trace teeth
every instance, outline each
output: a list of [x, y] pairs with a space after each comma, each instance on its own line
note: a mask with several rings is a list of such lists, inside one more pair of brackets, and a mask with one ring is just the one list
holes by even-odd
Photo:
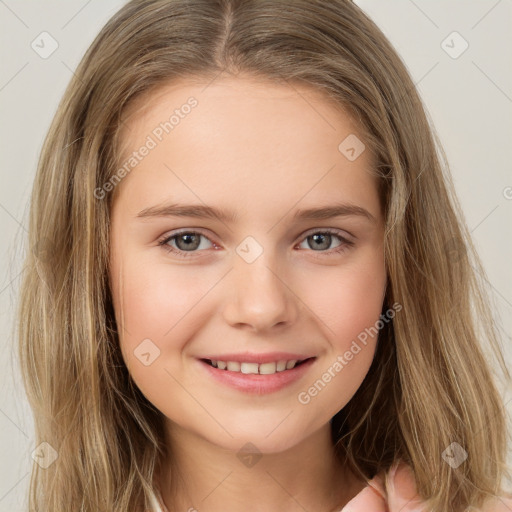
[[243, 373], [244, 374], [257, 374], [268, 375], [294, 368], [299, 361], [297, 360], [280, 360], [276, 362], [262, 363], [263, 364], [244, 362], [224, 361], [220, 361], [211, 360], [211, 365], [219, 369]]
[[[257, 374], [258, 372], [258, 363], [248, 363], [245, 362], [241, 363], [241, 372], [245, 374]], [[228, 369], [230, 369], [229, 366], [229, 362], [228, 365]]]
[[229, 361], [228, 363], [227, 361], [227, 369], [230, 371], [240, 372], [241, 366], [242, 365], [238, 362], [233, 362]]
[[262, 374], [272, 374], [276, 373], [277, 369], [277, 365], [274, 361], [269, 363], [264, 363], [259, 365], [259, 373]]

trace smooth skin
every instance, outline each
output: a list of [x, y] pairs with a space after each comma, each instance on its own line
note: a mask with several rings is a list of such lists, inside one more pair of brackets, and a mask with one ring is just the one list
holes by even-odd
[[[365, 487], [333, 455], [329, 420], [344, 407], [362, 383], [374, 356], [377, 337], [368, 337], [367, 343], [308, 404], [299, 403], [298, 394], [308, 390], [351, 346], [360, 333], [376, 324], [382, 311], [386, 280], [383, 240], [384, 224], [375, 178], [368, 171], [373, 163], [368, 149], [352, 162], [337, 147], [350, 134], [363, 138], [353, 120], [321, 94], [305, 86], [275, 84], [243, 76], [217, 78], [213, 83], [185, 80], [164, 86], [130, 105], [121, 137], [123, 150], [122, 162], [145, 143], [148, 136], [192, 95], [198, 102], [116, 187], [112, 211], [110, 277], [122, 354], [133, 380], [145, 396], [165, 417], [167, 439], [173, 455], [159, 481], [163, 498], [169, 510], [188, 510], [193, 507], [204, 512], [338, 510]], [[212, 353], [245, 352], [291, 351], [317, 356], [313, 365], [300, 380], [272, 394], [250, 395], [212, 380], [198, 359]], [[212, 218], [166, 216], [138, 217], [140, 211], [170, 203], [205, 205], [233, 212], [237, 219], [222, 221]], [[297, 210], [329, 206], [341, 203], [362, 207], [372, 216], [346, 215], [325, 219], [293, 220]], [[236, 249], [249, 235], [264, 252], [249, 264]], [[248, 442], [263, 456], [253, 465], [244, 464], [236, 454]], [[145, 339], [154, 360], [146, 366], [134, 352]], [[182, 236], [158, 245], [179, 230], [201, 234], [195, 245]], [[327, 229], [336, 230], [336, 234], [320, 236]], [[170, 476], [180, 472], [182, 481]]]

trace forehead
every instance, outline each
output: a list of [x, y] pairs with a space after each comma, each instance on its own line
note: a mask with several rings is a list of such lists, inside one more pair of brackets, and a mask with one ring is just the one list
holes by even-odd
[[[236, 128], [236, 133], [241, 136], [258, 135], [257, 143], [264, 143], [266, 134], [268, 139], [283, 138], [289, 136], [297, 140], [301, 137], [308, 137], [313, 143], [323, 139], [330, 144], [345, 133], [357, 134], [362, 140], [361, 128], [353, 118], [349, 108], [343, 106], [318, 89], [308, 84], [285, 81], [276, 82], [250, 76], [207, 79], [193, 76], [185, 79], [176, 80], [159, 86], [139, 96], [123, 111], [123, 124], [119, 135], [125, 149], [132, 150], [134, 143], [156, 130], [162, 131], [159, 127], [172, 120], [172, 138], [179, 138], [178, 124], [194, 124], [197, 139], [202, 135], [236, 135], [227, 132], [226, 127]], [[194, 102], [198, 106], [191, 109], [186, 103]], [[278, 132], [281, 127], [293, 128], [284, 132]], [[182, 123], [188, 116], [192, 119]], [[165, 131], [164, 137], [170, 133]]]
[[123, 129], [120, 133], [121, 148], [120, 165], [126, 162], [132, 154], [151, 140], [151, 148], [116, 189], [117, 195], [123, 187], [129, 187], [145, 200], [163, 200], [174, 193], [198, 200], [202, 196], [221, 201], [230, 190], [230, 198], [247, 198], [243, 205], [287, 197], [288, 204], [306, 194], [310, 200], [335, 199], [340, 199], [336, 191], [345, 192], [345, 198], [369, 201], [368, 191], [374, 197], [374, 178], [370, 175], [371, 155], [366, 149], [352, 162], [340, 151], [340, 146], [347, 138], [354, 137], [362, 143], [362, 136], [351, 115], [319, 91], [311, 87], [287, 83], [281, 84], [246, 78], [224, 78], [212, 81], [184, 80], [170, 83], [138, 98], [125, 112]]
[[162, 83], [135, 97], [123, 111], [123, 118], [128, 119], [143, 114], [160, 105], [172, 96], [175, 100], [179, 98], [185, 98], [188, 93], [194, 92], [197, 97], [231, 97], [233, 101], [240, 100], [246, 102], [268, 100], [299, 100], [313, 108], [309, 100], [322, 102], [331, 111], [336, 110], [346, 116], [350, 115], [349, 109], [336, 101], [321, 89], [303, 81], [284, 80], [272, 79], [242, 73], [236, 76], [229, 75], [220, 77], [209, 77], [201, 75], [189, 75]]

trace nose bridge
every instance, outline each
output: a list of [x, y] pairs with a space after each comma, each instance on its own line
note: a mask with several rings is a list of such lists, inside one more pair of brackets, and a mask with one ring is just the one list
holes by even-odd
[[292, 322], [296, 317], [296, 306], [291, 293], [286, 282], [286, 276], [282, 275], [282, 267], [277, 259], [275, 251], [269, 248], [265, 248], [252, 237], [248, 237], [236, 248], [230, 285], [233, 289], [225, 311], [226, 320], [233, 325], [238, 324], [248, 324], [257, 329], [269, 328], [276, 324]]

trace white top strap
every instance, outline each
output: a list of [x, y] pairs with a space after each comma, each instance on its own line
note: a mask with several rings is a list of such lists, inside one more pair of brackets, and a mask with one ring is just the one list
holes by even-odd
[[150, 495], [151, 507], [151, 512], [169, 512], [169, 511], [165, 505], [164, 505], [162, 497], [158, 489], [155, 489], [153, 494]]

